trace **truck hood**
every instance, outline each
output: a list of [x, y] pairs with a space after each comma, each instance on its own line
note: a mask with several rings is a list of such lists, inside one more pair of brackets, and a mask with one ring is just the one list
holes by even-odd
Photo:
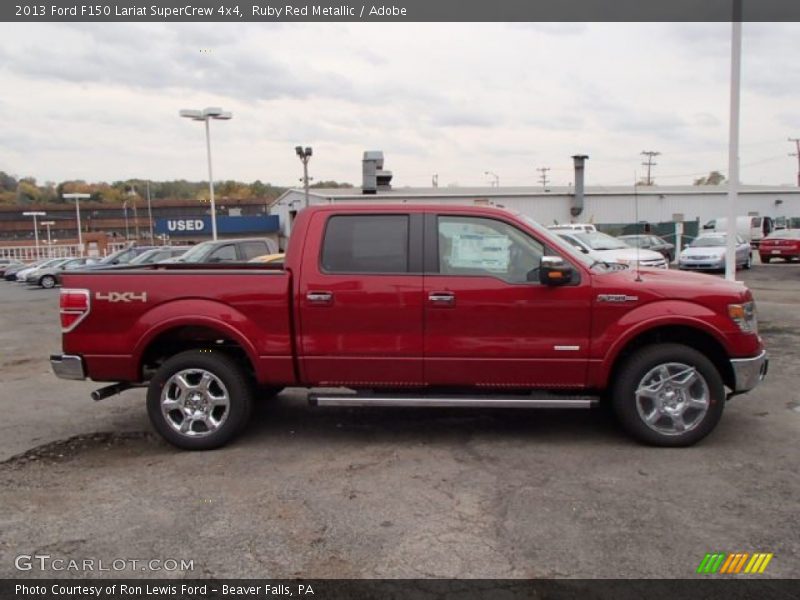
[[745, 301], [753, 298], [749, 290], [742, 282], [731, 282], [712, 275], [664, 269], [631, 268], [624, 270], [595, 274], [593, 282], [598, 293], [636, 295], [643, 302], [665, 299], [678, 299], [701, 303], [713, 308], [731, 302]]

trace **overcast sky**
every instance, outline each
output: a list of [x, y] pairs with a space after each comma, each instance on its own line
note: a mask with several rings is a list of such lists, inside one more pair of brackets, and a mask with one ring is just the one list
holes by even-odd
[[[486, 170], [499, 174], [501, 186], [536, 184], [538, 167], [549, 167], [553, 185], [572, 182], [571, 154], [588, 153], [587, 184], [628, 184], [643, 173], [641, 150], [661, 151], [653, 176], [659, 184], [685, 184], [713, 169], [727, 171], [730, 24], [376, 24], [12, 24], [0, 24], [0, 170], [45, 181], [72, 179], [107, 181], [131, 178], [206, 180], [203, 124], [178, 118], [178, 109], [220, 106], [234, 113], [233, 121], [211, 123], [215, 178], [297, 185], [302, 168], [292, 149], [299, 143], [315, 147], [309, 173], [317, 179], [360, 182], [360, 162], [363, 150], [383, 150], [396, 187], [429, 185], [434, 172], [442, 185], [487, 185]], [[786, 137], [800, 137], [800, 24], [745, 24], [743, 44], [741, 163], [744, 183], [785, 184], [796, 182], [797, 163]]]

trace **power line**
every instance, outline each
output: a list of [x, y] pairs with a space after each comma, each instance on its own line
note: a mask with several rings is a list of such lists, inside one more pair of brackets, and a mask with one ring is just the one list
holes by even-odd
[[641, 164], [647, 167], [647, 173], [645, 185], [649, 186], [653, 185], [653, 181], [651, 175], [651, 168], [657, 165], [657, 163], [653, 162], [653, 158], [661, 154], [660, 152], [654, 151], [642, 151], [640, 154], [647, 157], [647, 161]]

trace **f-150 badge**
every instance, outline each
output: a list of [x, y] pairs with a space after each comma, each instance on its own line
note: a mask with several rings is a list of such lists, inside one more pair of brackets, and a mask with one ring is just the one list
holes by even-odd
[[95, 295], [96, 300], [104, 300], [112, 303], [123, 302], [131, 302], [136, 301], [147, 302], [147, 293], [145, 292], [140, 293], [130, 292], [117, 292], [113, 291], [106, 293], [97, 292]]

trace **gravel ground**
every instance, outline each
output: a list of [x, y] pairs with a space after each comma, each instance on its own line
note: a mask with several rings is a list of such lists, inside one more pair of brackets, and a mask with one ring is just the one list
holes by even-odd
[[229, 447], [206, 453], [178, 452], [151, 432], [140, 389], [95, 404], [87, 395], [97, 384], [59, 381], [49, 372], [48, 354], [59, 350], [57, 293], [0, 282], [0, 379], [4, 417], [0, 425], [0, 577], [85, 576], [80, 571], [16, 571], [14, 561], [19, 554], [48, 554], [57, 559], [192, 559], [193, 570], [93, 573], [97, 576], [238, 577], [660, 577], [691, 577], [706, 552], [774, 552], [766, 577], [797, 577], [800, 552], [798, 533], [800, 394], [798, 382], [800, 265], [771, 264], [740, 274], [757, 296], [762, 332], [771, 353], [770, 376], [754, 393], [730, 401], [718, 429], [701, 444], [684, 450], [641, 447], [627, 438], [603, 412], [309, 408], [301, 391], [285, 391], [276, 401], [260, 403], [245, 435]]

